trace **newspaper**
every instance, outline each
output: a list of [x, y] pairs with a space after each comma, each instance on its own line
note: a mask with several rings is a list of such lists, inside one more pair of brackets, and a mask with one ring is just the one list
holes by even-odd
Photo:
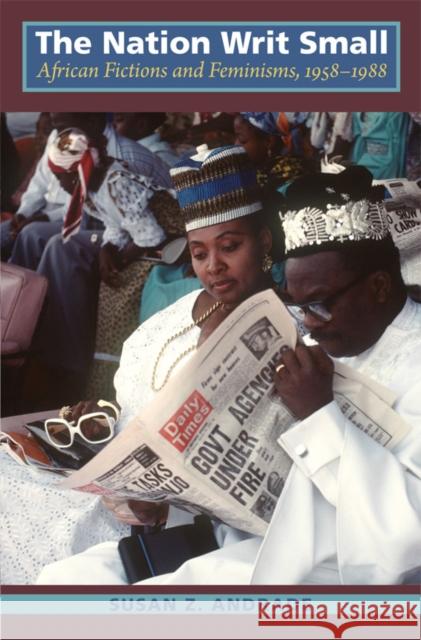
[[394, 241], [399, 250], [401, 258], [401, 268], [404, 281], [407, 285], [421, 285], [421, 180], [411, 181], [403, 178], [375, 181], [376, 184], [383, 184], [386, 190], [387, 197], [384, 201], [391, 234]]
[[[59, 486], [118, 497], [156, 501], [165, 500], [188, 509], [208, 513], [233, 526], [263, 536], [293, 462], [278, 443], [279, 436], [296, 421], [274, 392], [273, 375], [284, 349], [297, 345], [297, 331], [291, 316], [273, 291], [268, 290], [250, 298], [233, 311], [196, 352], [183, 368], [127, 426], [124, 430], [86, 465], [61, 482]], [[408, 427], [391, 408], [395, 395], [341, 364], [334, 375], [334, 392], [341, 408], [353, 423], [384, 446], [392, 447], [407, 433]]]

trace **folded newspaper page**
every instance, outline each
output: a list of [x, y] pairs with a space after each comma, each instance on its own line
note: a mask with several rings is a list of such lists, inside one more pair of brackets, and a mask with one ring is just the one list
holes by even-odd
[[[127, 426], [121, 433], [86, 465], [61, 482], [59, 486], [108, 495], [154, 501], [165, 500], [185, 508], [208, 513], [233, 526], [263, 536], [270, 520], [290, 469], [292, 461], [278, 443], [278, 437], [296, 421], [274, 391], [273, 375], [285, 347], [295, 348], [297, 338], [296, 327], [286, 308], [273, 291], [268, 290], [250, 298], [238, 307], [201, 346], [183, 368]], [[409, 428], [390, 407], [396, 396], [341, 364], [334, 378], [334, 393], [342, 410], [353, 423], [384, 446], [393, 447]]]
[[421, 257], [420, 253], [421, 239], [421, 180], [413, 181], [403, 178], [378, 181], [374, 183], [384, 185], [388, 196], [384, 201], [391, 234], [394, 241], [400, 252], [402, 274], [405, 284], [421, 286]]

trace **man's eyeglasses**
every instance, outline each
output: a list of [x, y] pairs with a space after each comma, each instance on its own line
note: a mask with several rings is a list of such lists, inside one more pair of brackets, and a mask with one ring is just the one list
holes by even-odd
[[288, 310], [291, 314], [298, 322], [302, 322], [306, 314], [310, 313], [316, 318], [325, 322], [329, 322], [333, 317], [330, 309], [339, 298], [341, 296], [357, 284], [367, 278], [368, 274], [364, 273], [330, 296], [329, 296], [322, 301], [313, 301], [301, 304], [293, 303], [284, 300], [284, 302]]
[[115, 417], [111, 416], [105, 411], [94, 412], [83, 415], [78, 419], [77, 424], [70, 422], [63, 418], [50, 418], [45, 421], [45, 431], [50, 441], [55, 447], [64, 449], [72, 446], [76, 433], [88, 443], [99, 444], [106, 442], [113, 437], [115, 424], [119, 416], [119, 410], [111, 403], [100, 399], [97, 404], [101, 407], [107, 407], [113, 410]]

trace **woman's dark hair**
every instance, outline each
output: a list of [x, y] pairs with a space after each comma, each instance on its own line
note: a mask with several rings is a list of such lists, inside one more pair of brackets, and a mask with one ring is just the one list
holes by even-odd
[[256, 212], [248, 217], [257, 235], [264, 226], [269, 227], [272, 237], [272, 243], [271, 256], [276, 263], [285, 260], [285, 252], [284, 235], [279, 216], [280, 204], [283, 198], [282, 195], [275, 191], [263, 195], [262, 199], [263, 207], [262, 211]]
[[266, 223], [270, 230], [272, 235], [272, 249], [271, 253], [275, 262], [282, 262], [285, 258], [285, 244], [283, 228], [282, 228], [280, 216], [280, 212], [284, 198], [279, 192], [274, 189], [264, 189], [262, 198], [263, 204], [264, 217], [266, 218]]

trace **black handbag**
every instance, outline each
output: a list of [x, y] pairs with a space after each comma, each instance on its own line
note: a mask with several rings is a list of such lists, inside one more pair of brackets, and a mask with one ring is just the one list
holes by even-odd
[[129, 583], [133, 583], [148, 578], [166, 573], [173, 572], [189, 559], [205, 554], [219, 548], [214, 535], [212, 523], [207, 515], [195, 516], [194, 524], [184, 525], [166, 529], [158, 529], [143, 527], [138, 532], [120, 540], [118, 547], [119, 552]]

